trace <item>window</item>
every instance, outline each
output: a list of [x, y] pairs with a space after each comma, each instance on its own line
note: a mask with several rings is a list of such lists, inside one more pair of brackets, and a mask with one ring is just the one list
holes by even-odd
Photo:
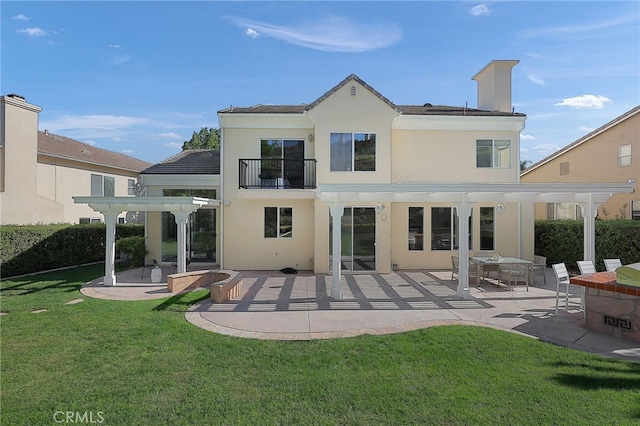
[[128, 195], [135, 195], [135, 180], [133, 179], [128, 179]]
[[115, 179], [114, 177], [91, 174], [91, 196], [98, 197], [113, 197], [115, 194]]
[[[431, 250], [454, 250], [459, 248], [459, 243], [458, 216], [455, 208], [447, 207], [433, 207], [431, 213]], [[469, 218], [469, 247], [472, 247], [472, 220], [472, 214]]]
[[332, 133], [330, 136], [330, 171], [375, 171], [376, 161], [376, 135], [368, 133]]
[[264, 238], [292, 238], [292, 208], [288, 207], [265, 207], [264, 226]]
[[482, 168], [511, 168], [511, 148], [509, 140], [498, 140], [488, 139], [486, 140], [476, 140], [476, 149], [477, 167]]
[[575, 220], [581, 217], [580, 207], [575, 203], [566, 203], [547, 203], [546, 213], [547, 217], [545, 218], [552, 220]]
[[118, 224], [125, 224], [125, 217], [118, 217]]
[[630, 166], [631, 164], [631, 144], [626, 144], [628, 145], [622, 145], [618, 147], [618, 166], [621, 167]]
[[495, 209], [492, 207], [480, 207], [480, 250], [487, 250], [491, 251], [495, 250]]
[[640, 200], [631, 200], [631, 219], [634, 220], [640, 220]]
[[423, 250], [424, 248], [423, 240], [424, 230], [424, 207], [409, 207], [408, 218], [408, 250]]

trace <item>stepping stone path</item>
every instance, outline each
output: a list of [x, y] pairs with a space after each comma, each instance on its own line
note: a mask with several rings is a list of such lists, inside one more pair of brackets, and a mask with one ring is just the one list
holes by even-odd
[[49, 310], [45, 309], [39, 309], [37, 310], [31, 311], [31, 313], [39, 313], [46, 312]]
[[79, 303], [84, 302], [84, 299], [80, 298], [76, 299], [74, 299], [66, 303], [67, 305], [71, 305]]

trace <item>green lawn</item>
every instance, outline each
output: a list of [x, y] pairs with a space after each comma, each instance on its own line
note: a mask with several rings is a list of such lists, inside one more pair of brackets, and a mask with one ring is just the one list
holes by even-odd
[[[104, 424], [126, 425], [267, 424], [300, 424], [389, 425], [393, 424], [446, 425], [506, 424], [513, 425], [623, 425], [640, 423], [640, 364], [608, 359], [488, 328], [460, 326], [443, 326], [401, 334], [303, 342], [288, 342], [245, 340], [204, 331], [186, 322], [182, 312], [188, 304], [207, 296], [204, 290], [171, 299], [135, 302], [109, 301], [86, 298], [83, 303], [66, 306], [65, 302], [81, 297], [80, 284], [102, 274], [102, 265], [87, 267], [1, 282], [1, 310], [9, 314], [1, 317], [1, 425], [35, 425], [56, 424], [56, 411], [85, 414]], [[48, 309], [41, 313], [29, 313], [36, 309]]]

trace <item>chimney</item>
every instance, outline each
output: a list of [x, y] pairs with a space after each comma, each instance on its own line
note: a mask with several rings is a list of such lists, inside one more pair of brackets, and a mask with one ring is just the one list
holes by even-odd
[[481, 70], [472, 77], [472, 80], [476, 80], [478, 84], [478, 109], [491, 111], [512, 112], [511, 97], [511, 71], [514, 66], [519, 63], [519, 60], [493, 60]]

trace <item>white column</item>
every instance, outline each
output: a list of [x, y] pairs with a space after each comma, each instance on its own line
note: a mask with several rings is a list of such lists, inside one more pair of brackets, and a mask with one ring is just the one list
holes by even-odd
[[178, 234], [177, 237], [177, 273], [181, 273], [186, 272], [186, 233], [187, 223], [189, 216], [190, 212], [173, 212], [177, 227]]
[[471, 213], [472, 206], [467, 200], [467, 195], [463, 194], [462, 203], [453, 203], [457, 211], [459, 224], [458, 228], [459, 232], [459, 267], [457, 291], [457, 296], [466, 299], [470, 298], [469, 281], [469, 220]]
[[105, 273], [103, 285], [108, 286], [116, 286], [116, 278], [114, 269], [115, 263], [115, 237], [117, 216], [120, 212], [107, 210], [100, 212], [104, 215], [106, 227], [105, 244]]
[[584, 235], [583, 244], [583, 260], [590, 260], [595, 263], [595, 218], [597, 215], [597, 208], [599, 204], [592, 201], [592, 196], [590, 195], [590, 201], [585, 203], [579, 203], [583, 217], [583, 231]]
[[340, 204], [332, 204], [330, 207], [330, 213], [333, 220], [332, 237], [333, 235], [332, 250], [333, 257], [332, 262], [332, 279], [331, 298], [338, 300], [342, 300], [341, 283], [341, 221], [344, 211], [344, 205]]

